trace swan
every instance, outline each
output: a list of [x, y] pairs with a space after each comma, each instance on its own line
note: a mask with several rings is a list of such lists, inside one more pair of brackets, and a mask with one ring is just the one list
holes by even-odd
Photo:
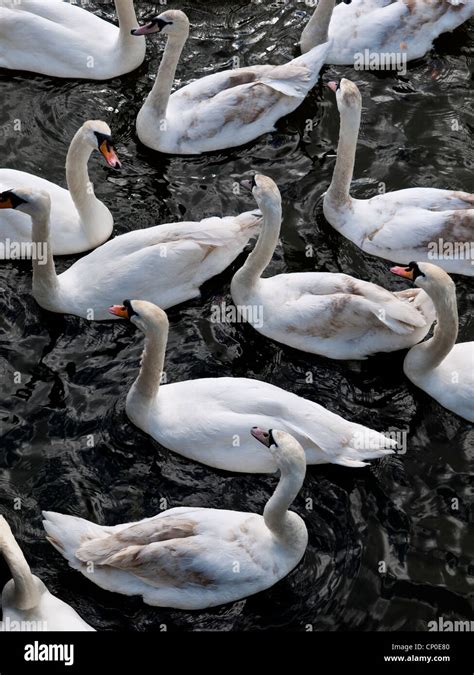
[[153, 302], [159, 302], [166, 308], [200, 296], [199, 288], [207, 280], [223, 271], [241, 252], [251, 236], [255, 234], [261, 222], [260, 213], [248, 212], [237, 216], [207, 218], [199, 222], [170, 223], [134, 231], [115, 237], [76, 262], [64, 272], [57, 276], [50, 245], [49, 224], [51, 201], [47, 192], [25, 188], [0, 192], [0, 209], [12, 208], [31, 216], [33, 249], [33, 296], [41, 307], [53, 312], [71, 314], [91, 320], [103, 320], [112, 318], [107, 308], [119, 295], [138, 294]]
[[50, 76], [68, 78], [84, 78], [94, 80], [105, 80], [125, 74], [137, 68], [144, 61], [146, 48], [145, 39], [138, 40], [133, 38], [129, 32], [138, 25], [132, 0], [114, 0], [119, 22], [119, 28], [81, 8], [59, 0], [2, 0], [0, 7], [0, 68], [23, 70]]
[[172, 87], [179, 59], [189, 34], [189, 20], [183, 12], [178, 10], [168, 10], [154, 18], [147, 24], [133, 31], [134, 35], [140, 36], [160, 32], [168, 38], [158, 73], [152, 89], [138, 115], [136, 125], [138, 137], [144, 145], [164, 153], [181, 154], [198, 154], [243, 145], [266, 133], [274, 131], [276, 121], [296, 109], [317, 81], [329, 44], [320, 45], [309, 53], [280, 66], [262, 65], [239, 68], [216, 73], [200, 78], [171, 94]]
[[[73, 138], [68, 151], [66, 161], [66, 179], [69, 191], [38, 176], [21, 171], [0, 168], [0, 191], [17, 188], [26, 185], [35, 190], [43, 190], [49, 193], [51, 198], [51, 239], [52, 253], [56, 255], [76, 254], [95, 248], [110, 237], [113, 227], [113, 217], [105, 205], [96, 198], [87, 170], [88, 159], [94, 150], [99, 150], [111, 167], [117, 168], [121, 166], [113, 146], [110, 128], [104, 121], [90, 120], [82, 125]], [[0, 259], [7, 259], [10, 244], [21, 245], [21, 258], [30, 258], [32, 253], [31, 242], [31, 222], [28, 216], [16, 210], [11, 210], [0, 213]]]
[[[385, 55], [391, 59], [398, 56], [398, 62], [408, 61], [422, 57], [431, 50], [435, 39], [445, 32], [452, 31], [474, 15], [474, 0], [353, 0], [345, 0], [334, 8], [335, 0], [319, 0], [313, 14], [302, 33], [300, 44], [303, 53], [328, 40], [332, 40], [332, 45], [326, 57], [326, 63], [337, 65], [357, 65], [358, 62], [367, 64], [371, 59]], [[397, 64], [391, 61], [392, 68]]]
[[[81, 518], [45, 511], [43, 524], [49, 541], [68, 561], [71, 567], [79, 571], [103, 589], [127, 595], [141, 595], [146, 604], [183, 609], [202, 609], [236, 601], [271, 587], [288, 574], [300, 561], [307, 547], [308, 537], [306, 526], [301, 517], [288, 509], [302, 487], [306, 469], [305, 456], [301, 445], [287, 432], [275, 430], [265, 431], [256, 427], [251, 432], [281, 472], [277, 488], [265, 507], [263, 516], [252, 513], [210, 508], [184, 507], [173, 508], [137, 522], [110, 526], [101, 526]], [[95, 573], [89, 573], [91, 562]]]
[[13, 578], [4, 586], [1, 598], [2, 602], [3, 620], [0, 624], [0, 631], [25, 631], [29, 630], [42, 631], [91, 631], [95, 630], [82, 619], [72, 607], [50, 593], [43, 582], [31, 572], [30, 568], [4, 517], [0, 515], [0, 551], [10, 571]]
[[131, 421], [165, 447], [185, 457], [215, 468], [238, 472], [269, 473], [276, 471], [276, 463], [246, 431], [254, 423], [266, 427], [278, 427], [294, 436], [305, 450], [308, 464], [333, 463], [351, 467], [365, 467], [364, 460], [377, 458], [393, 452], [394, 442], [380, 433], [358, 424], [350, 422], [315, 403], [268, 383], [252, 379], [226, 377], [198, 379], [160, 385], [162, 377], [169, 325], [166, 312], [149, 302], [138, 300], [125, 300], [123, 304], [110, 307], [111, 314], [129, 320], [145, 334], [145, 345], [139, 375], [127, 395], [126, 412]]
[[328, 84], [335, 93], [341, 121], [336, 163], [331, 183], [323, 201], [324, 216], [333, 227], [367, 253], [398, 263], [408, 260], [435, 261], [447, 272], [474, 276], [474, 267], [471, 263], [471, 243], [474, 237], [474, 194], [435, 188], [411, 188], [380, 194], [369, 199], [355, 199], [350, 196], [350, 185], [352, 180], [361, 111], [361, 96], [356, 84], [343, 78], [338, 86], [334, 81]]
[[425, 337], [436, 316], [431, 299], [419, 288], [400, 293], [390, 292], [375, 284], [356, 279], [346, 274], [315, 272], [280, 274], [266, 279], [260, 276], [270, 262], [279, 238], [281, 222], [281, 197], [275, 182], [266, 176], [256, 175], [250, 186], [263, 216], [263, 227], [257, 244], [242, 268], [235, 273], [231, 285], [231, 295], [240, 315], [247, 319], [260, 333], [279, 342], [304, 351], [338, 359], [364, 359], [373, 353], [402, 349], [415, 344]]
[[469, 421], [474, 423], [474, 341], [455, 344], [458, 333], [458, 319], [455, 284], [445, 271], [435, 265], [424, 262], [411, 262], [407, 267], [396, 266], [390, 269], [394, 274], [411, 280], [417, 286], [425, 290], [432, 299], [438, 316], [438, 322], [433, 338], [411, 348], [404, 360], [404, 372], [413, 383], [428, 394], [444, 407]]

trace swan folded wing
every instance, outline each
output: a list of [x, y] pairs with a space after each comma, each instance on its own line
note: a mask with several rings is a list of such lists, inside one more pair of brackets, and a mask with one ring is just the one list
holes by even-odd
[[287, 96], [270, 85], [259, 82], [249, 84], [245, 84], [221, 91], [211, 98], [207, 98], [193, 106], [182, 108], [182, 100], [177, 101], [171, 98], [169, 103], [167, 116], [171, 119], [175, 118], [180, 120], [180, 126], [183, 130], [182, 141], [187, 142], [212, 137], [226, 129], [226, 133], [231, 134], [248, 125], [258, 124], [268, 131], [272, 130], [274, 122], [286, 111], [279, 112], [275, 120], [271, 110], [287, 100]]
[[[381, 328], [382, 323], [397, 334], [403, 335], [412, 333], [416, 327], [425, 326], [425, 321], [418, 311], [410, 305], [393, 299], [389, 302], [380, 303], [363, 297], [351, 295], [347, 293], [336, 293], [328, 296], [317, 296], [309, 294], [304, 294], [297, 300], [291, 303], [290, 310], [292, 319], [289, 327], [295, 333], [309, 337], [324, 339], [335, 339], [343, 337], [347, 339], [354, 339], [373, 329]], [[284, 317], [284, 305], [281, 313]]]
[[426, 208], [414, 206], [406, 206], [401, 200], [397, 203], [392, 203], [388, 213], [384, 208], [378, 208], [379, 204], [374, 205], [370, 199], [367, 205], [358, 210], [361, 216], [370, 209], [369, 217], [365, 218], [365, 222], [372, 222], [373, 226], [366, 228], [361, 244], [362, 249], [381, 248], [394, 251], [393, 261], [402, 262], [408, 262], [396, 259], [396, 252], [405, 249], [422, 249], [426, 251], [428, 246], [439, 239], [451, 242], [471, 242], [474, 236], [474, 209], [445, 211], [431, 210]]
[[[182, 588], [188, 586], [210, 587], [218, 583], [240, 583], [256, 576], [250, 568], [254, 566], [254, 561], [245, 548], [238, 545], [238, 532], [233, 541], [231, 531], [228, 539], [219, 539], [217, 543], [214, 537], [196, 533], [196, 523], [192, 520], [188, 523], [175, 523], [172, 527], [154, 532], [152, 527], [146, 534], [134, 531], [136, 526], [121, 531], [119, 540], [116, 535], [107, 538], [107, 542], [94, 540], [77, 552], [77, 557], [84, 562], [92, 561], [97, 565], [119, 569], [137, 577], [149, 585], [157, 588], [165, 586]], [[234, 570], [235, 560], [239, 560], [241, 571], [237, 580]]]
[[195, 520], [185, 516], [177, 517], [169, 516], [155, 518], [137, 523], [110, 534], [85, 541], [76, 552], [76, 557], [83, 562], [93, 562], [106, 565], [105, 560], [131, 546], [140, 547], [153, 543], [193, 536], [197, 524]]

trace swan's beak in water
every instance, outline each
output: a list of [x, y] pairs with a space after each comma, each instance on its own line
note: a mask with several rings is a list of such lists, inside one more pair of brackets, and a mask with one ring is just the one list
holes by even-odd
[[390, 269], [391, 272], [401, 277], [406, 278], [412, 281], [414, 280], [414, 270], [409, 268], [399, 267], [401, 266], [395, 266]]
[[106, 160], [108, 165], [113, 168], [118, 169], [122, 166], [113, 146], [108, 140], [104, 139], [100, 145], [99, 150]]
[[276, 445], [272, 435], [272, 430], [265, 431], [264, 429], [257, 427], [252, 427], [251, 432], [252, 436], [268, 448], [272, 445]]
[[331, 89], [334, 93], [336, 92], [339, 86], [337, 82], [333, 81], [331, 81], [327, 83], [327, 87]]
[[125, 306], [121, 305], [113, 305], [108, 310], [111, 314], [121, 318], [128, 319], [129, 319], [128, 309]]

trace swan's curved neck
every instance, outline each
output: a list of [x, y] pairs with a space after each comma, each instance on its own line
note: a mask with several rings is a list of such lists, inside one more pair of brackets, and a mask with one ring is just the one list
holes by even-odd
[[51, 302], [59, 290], [59, 281], [56, 273], [50, 240], [49, 216], [50, 217], [49, 209], [45, 208], [40, 208], [32, 218], [32, 241], [38, 254], [33, 256], [32, 264], [33, 266], [33, 278], [32, 283], [33, 295], [40, 305], [44, 307], [49, 308]]
[[433, 369], [440, 365], [452, 349], [456, 341], [458, 333], [458, 315], [454, 282], [450, 282], [435, 290], [427, 291], [433, 302], [436, 311], [438, 322], [432, 338], [412, 348], [407, 355], [405, 362], [407, 368], [412, 371], [425, 372]]
[[12, 535], [7, 535], [2, 532], [0, 548], [12, 576], [14, 585], [13, 602], [16, 608], [22, 610], [30, 610], [37, 606], [40, 600], [40, 595], [36, 583], [29, 566], [20, 548]]
[[93, 185], [89, 179], [88, 168], [88, 162], [93, 149], [85, 140], [82, 134], [82, 129], [79, 129], [72, 140], [66, 158], [66, 179], [69, 191], [80, 218], [82, 228], [85, 233], [88, 240], [92, 242], [97, 239], [97, 234], [94, 229], [97, 227], [97, 220], [94, 216], [94, 212], [99, 208], [102, 208], [102, 203], [96, 198]]
[[296, 473], [282, 472], [279, 483], [274, 493], [265, 506], [263, 515], [266, 526], [277, 536], [286, 538], [290, 536], [293, 529], [291, 521], [288, 514], [288, 509], [300, 491], [304, 477]]
[[256, 284], [264, 271], [271, 261], [279, 239], [282, 216], [281, 199], [274, 198], [268, 203], [259, 205], [263, 215], [263, 222], [262, 229], [257, 242], [253, 250], [240, 270], [238, 270], [234, 276], [233, 282], [248, 290]]
[[327, 42], [328, 38], [328, 30], [335, 4], [335, 0], [319, 0], [319, 1], [312, 16], [303, 31], [301, 38], [301, 46], [303, 51], [308, 51], [314, 47]]
[[163, 318], [148, 326], [145, 333], [145, 345], [142, 357], [140, 371], [138, 376], [133, 385], [127, 398], [127, 406], [131, 412], [131, 416], [136, 418], [146, 413], [158, 394], [163, 372], [168, 333], [168, 325], [167, 320]]
[[343, 110], [340, 117], [340, 131], [337, 152], [336, 162], [330, 186], [328, 190], [326, 198], [338, 205], [342, 204], [350, 199], [350, 187], [353, 175], [361, 115], [361, 109], [359, 107]]
[[125, 46], [132, 45], [136, 46], [138, 37], [131, 35], [131, 30], [137, 28], [138, 24], [133, 0], [115, 0], [116, 13], [117, 13], [119, 25], [119, 46]]
[[167, 107], [175, 77], [177, 67], [181, 53], [188, 37], [189, 30], [181, 35], [168, 36], [165, 48], [154, 85], [147, 99], [147, 104], [151, 105], [154, 109], [155, 114], [163, 121], [160, 124], [159, 131], [166, 132], [166, 127], [165, 120]]

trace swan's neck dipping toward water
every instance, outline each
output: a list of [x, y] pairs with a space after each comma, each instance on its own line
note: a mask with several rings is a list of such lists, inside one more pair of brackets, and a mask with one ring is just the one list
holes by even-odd
[[302, 33], [300, 44], [302, 52], [306, 52], [318, 45], [325, 43], [328, 39], [328, 30], [335, 4], [335, 0], [319, 0], [314, 12]]
[[458, 333], [458, 316], [455, 285], [452, 279], [448, 278], [442, 284], [425, 289], [432, 300], [436, 311], [438, 322], [435, 328], [433, 337], [426, 341], [411, 348], [405, 359], [405, 368], [412, 372], [424, 373], [433, 369], [440, 365], [455, 345]]
[[33, 274], [32, 287], [33, 295], [40, 305], [48, 309], [54, 309], [54, 302], [59, 290], [59, 283], [55, 268], [50, 239], [50, 229], [49, 225], [50, 213], [50, 201], [45, 199], [39, 202], [32, 217], [32, 240], [38, 250], [42, 250], [43, 256], [33, 256], [32, 262], [33, 270]]
[[35, 579], [32, 574], [29, 566], [20, 548], [14, 538], [6, 521], [2, 519], [0, 522], [0, 550], [9, 568], [13, 582], [13, 588], [7, 587], [5, 591], [9, 596], [9, 602], [16, 608], [20, 610], [31, 610], [39, 604], [40, 598], [40, 594]]
[[182, 30], [180, 34], [168, 36], [165, 48], [154, 85], [147, 99], [146, 104], [152, 106], [155, 114], [158, 118], [158, 130], [162, 132], [166, 132], [166, 127], [165, 123], [167, 107], [175, 77], [177, 67], [183, 49], [189, 34], [189, 28], [186, 30]]
[[134, 0], [115, 0], [115, 4], [119, 27], [119, 34], [118, 49], [125, 48], [131, 46], [136, 48], [138, 38], [131, 34], [131, 30], [137, 28], [138, 26], [134, 4]]
[[249, 291], [256, 285], [262, 274], [271, 261], [279, 239], [282, 217], [281, 197], [278, 192], [277, 194], [265, 195], [264, 199], [258, 200], [258, 205], [263, 215], [263, 222], [262, 229], [257, 242], [242, 268], [236, 272], [232, 281], [232, 285], [244, 291]]
[[335, 207], [347, 205], [350, 199], [350, 187], [353, 175], [358, 137], [361, 117], [361, 105], [356, 105], [353, 107], [347, 107], [343, 108], [340, 114], [340, 130], [335, 167], [330, 185], [326, 197]]
[[160, 314], [153, 315], [153, 320], [148, 319], [145, 324], [145, 343], [139, 375], [133, 384], [127, 398], [127, 412], [133, 421], [146, 417], [152, 404], [157, 397], [163, 372], [168, 333], [168, 321], [165, 313], [160, 310]]

